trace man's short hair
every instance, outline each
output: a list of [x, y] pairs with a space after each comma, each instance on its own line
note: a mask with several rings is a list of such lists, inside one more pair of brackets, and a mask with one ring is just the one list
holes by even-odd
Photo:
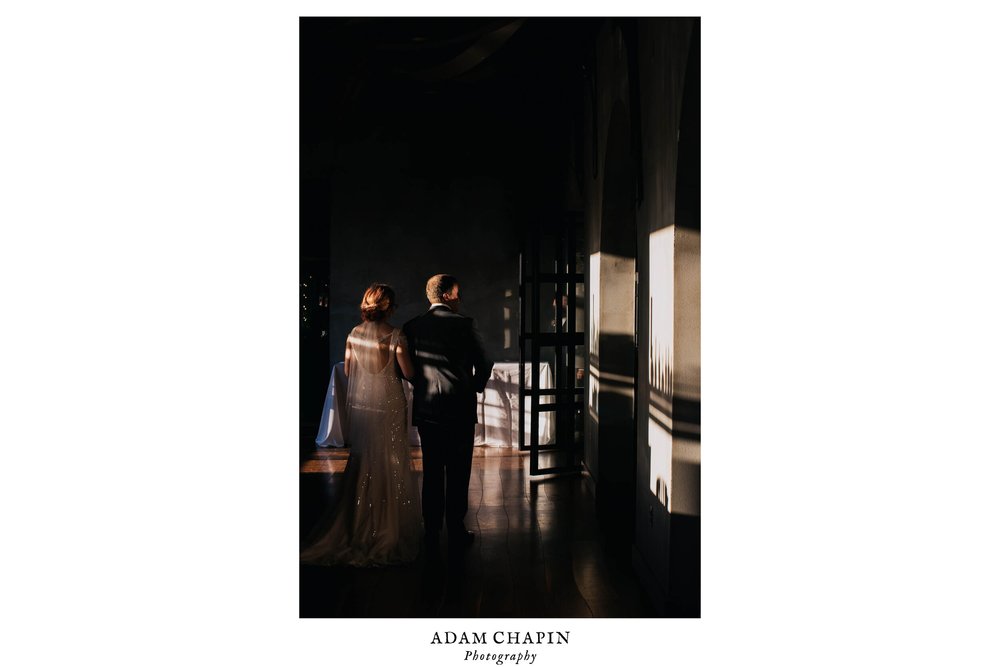
[[437, 274], [428, 279], [426, 286], [426, 295], [430, 303], [442, 303], [444, 294], [450, 292], [459, 281], [453, 276], [446, 274]]

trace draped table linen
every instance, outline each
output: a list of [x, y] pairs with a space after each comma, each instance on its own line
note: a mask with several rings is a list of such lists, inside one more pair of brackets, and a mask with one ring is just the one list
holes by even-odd
[[[519, 433], [518, 404], [519, 362], [499, 362], [494, 365], [485, 391], [477, 396], [478, 422], [475, 433], [475, 444], [479, 446], [517, 447]], [[343, 362], [338, 362], [333, 369], [326, 394], [316, 441], [317, 447], [345, 447], [341, 417], [346, 409], [347, 381]], [[552, 412], [540, 412], [539, 417], [539, 444], [550, 443], [553, 436]], [[412, 446], [419, 446], [419, 436], [416, 427], [412, 427], [412, 386], [404, 381], [403, 386], [408, 406], [409, 441]], [[553, 376], [550, 364], [543, 362], [540, 366], [539, 388], [552, 388]], [[530, 410], [530, 397], [525, 397], [525, 442], [530, 442], [531, 415]], [[531, 386], [531, 365], [525, 365], [527, 386]], [[542, 402], [550, 401], [552, 397], [542, 397]]]

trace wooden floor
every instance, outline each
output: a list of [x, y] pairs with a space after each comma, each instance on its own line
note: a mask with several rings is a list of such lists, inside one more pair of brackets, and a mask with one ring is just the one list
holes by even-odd
[[[536, 480], [527, 475], [528, 457], [506, 448], [476, 447], [466, 527], [477, 534], [472, 547], [455, 553], [443, 548], [439, 559], [423, 555], [413, 564], [379, 568], [300, 566], [300, 617], [639, 617], [655, 615], [630, 567], [628, 550], [606, 543], [599, 530], [590, 481], [585, 474]], [[336, 490], [347, 454], [343, 451], [322, 450], [307, 457], [300, 470], [301, 534], [305, 538]], [[421, 469], [419, 449], [414, 449], [414, 469]]]

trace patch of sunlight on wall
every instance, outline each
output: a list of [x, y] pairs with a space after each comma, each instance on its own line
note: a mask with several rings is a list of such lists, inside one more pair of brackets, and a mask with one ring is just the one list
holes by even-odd
[[590, 399], [589, 402], [590, 413], [593, 418], [597, 419], [599, 413], [598, 410], [598, 398], [600, 390], [600, 383], [592, 369], [589, 374], [588, 389]]
[[597, 419], [598, 413], [599, 382], [596, 374], [599, 363], [598, 354], [598, 345], [600, 330], [600, 265], [601, 261], [600, 252], [590, 254], [589, 261], [590, 290], [589, 333], [589, 351], [590, 355], [588, 381], [589, 409], [592, 418]]
[[675, 347], [672, 368], [673, 389], [675, 394], [690, 399], [700, 399], [700, 266], [700, 235], [699, 231], [678, 228], [675, 237], [675, 289], [676, 317], [674, 343]]
[[667, 510], [671, 510], [672, 482], [672, 450], [673, 438], [667, 429], [672, 427], [669, 416], [673, 385], [672, 379], [674, 322], [674, 227], [670, 226], [650, 233], [649, 278], [649, 363], [648, 368], [650, 417], [648, 422], [650, 455], [649, 488]]
[[[504, 349], [510, 349], [511, 345], [511, 308], [508, 306], [504, 306], [503, 309], [505, 326], [504, 331]], [[509, 295], [510, 290], [508, 290]]]
[[601, 308], [599, 319], [601, 335], [622, 335], [630, 337], [634, 336], [635, 320], [634, 316], [636, 279], [634, 258], [604, 252], [600, 254], [600, 269], [601, 281], [599, 285], [601, 296], [598, 304]]
[[663, 506], [670, 512], [671, 484], [671, 454], [672, 436], [656, 419], [650, 418], [648, 423], [649, 429], [650, 467], [649, 488]]
[[590, 347], [590, 355], [598, 355], [598, 346], [600, 327], [600, 276], [601, 254], [598, 252], [590, 255], [589, 262], [591, 302], [589, 319], [590, 339], [589, 343]]
[[650, 297], [649, 310], [649, 384], [651, 392], [655, 392], [665, 397], [670, 397], [672, 393], [671, 375], [673, 358], [674, 314], [674, 226], [650, 233], [649, 288]]

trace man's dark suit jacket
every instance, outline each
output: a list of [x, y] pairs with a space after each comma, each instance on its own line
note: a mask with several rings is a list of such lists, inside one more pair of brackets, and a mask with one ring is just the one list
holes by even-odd
[[477, 406], [476, 393], [484, 391], [493, 365], [486, 357], [481, 339], [474, 325], [474, 320], [442, 306], [433, 306], [430, 310], [406, 323], [403, 328], [415, 367], [413, 405], [413, 424], [417, 426], [428, 423], [443, 424], [477, 423]]

